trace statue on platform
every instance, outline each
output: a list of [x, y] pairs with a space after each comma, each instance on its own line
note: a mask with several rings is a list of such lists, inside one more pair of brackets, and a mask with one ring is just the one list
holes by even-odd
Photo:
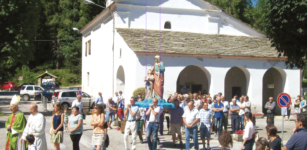
[[154, 79], [153, 90], [154, 90], [153, 97], [159, 99], [163, 99], [164, 82], [164, 75], [165, 69], [164, 65], [162, 61], [160, 61], [160, 56], [156, 55], [158, 56], [155, 56], [155, 65], [154, 65], [152, 70], [151, 73], [152, 74], [154, 75]]
[[153, 97], [153, 91], [154, 77], [152, 73], [152, 69], [148, 69], [147, 73], [147, 77], [146, 75], [144, 80], [145, 82], [145, 99], [152, 99]]

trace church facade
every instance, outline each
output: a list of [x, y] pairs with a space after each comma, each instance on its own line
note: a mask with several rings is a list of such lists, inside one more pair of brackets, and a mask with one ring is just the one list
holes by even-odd
[[[252, 104], [253, 113], [262, 112], [269, 97], [273, 96], [275, 101], [280, 93], [287, 92], [293, 99], [300, 94], [301, 78], [301, 72], [299, 68], [290, 69], [286, 66], [284, 57], [278, 57], [277, 51], [270, 46], [270, 42], [264, 34], [235, 18], [228, 15], [215, 6], [203, 0], [163, 0], [159, 1], [129, 0], [112, 1], [108, 0], [106, 9], [79, 31], [82, 33], [82, 90], [96, 96], [100, 91], [105, 98], [114, 96], [114, 92], [123, 91], [127, 104], [135, 89], [145, 86], [144, 78], [147, 73], [147, 69], [151, 69], [154, 64], [154, 56], [159, 55], [165, 66], [164, 81], [164, 100], [170, 94], [188, 90], [192, 92], [200, 91], [214, 95], [221, 92], [228, 101], [235, 95], [248, 95]], [[280, 108], [276, 108], [276, 113], [280, 115]]]

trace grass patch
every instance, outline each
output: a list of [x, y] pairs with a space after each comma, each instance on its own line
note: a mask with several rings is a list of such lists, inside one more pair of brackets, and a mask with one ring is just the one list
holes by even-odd
[[5, 116], [5, 114], [1, 113], [0, 112], [0, 116]]

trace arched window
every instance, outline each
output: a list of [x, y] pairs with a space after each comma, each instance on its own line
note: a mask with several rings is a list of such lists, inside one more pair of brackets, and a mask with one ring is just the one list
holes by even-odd
[[171, 23], [168, 21], [166, 21], [164, 27], [164, 29], [171, 29]]

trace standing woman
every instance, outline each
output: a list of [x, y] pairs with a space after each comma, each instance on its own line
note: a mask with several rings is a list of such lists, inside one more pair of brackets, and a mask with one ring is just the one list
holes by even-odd
[[105, 137], [106, 139], [104, 127], [105, 117], [103, 106], [102, 104], [97, 104], [99, 105], [95, 105], [94, 110], [92, 115], [91, 126], [93, 126], [92, 144], [93, 145], [94, 145], [96, 150], [100, 150], [103, 145], [104, 147]]
[[246, 118], [244, 118], [246, 123], [245, 124], [245, 128], [243, 136], [243, 142], [241, 148], [241, 150], [251, 150], [253, 149], [253, 145], [255, 141], [254, 136], [255, 129], [254, 122], [251, 120], [255, 120], [251, 117], [253, 117], [251, 112], [245, 112], [244, 117]]
[[70, 133], [70, 137], [72, 141], [73, 145], [73, 150], [79, 150], [79, 142], [81, 138], [83, 131], [83, 117], [80, 113], [79, 115], [79, 107], [75, 106], [73, 107], [72, 108], [72, 113], [69, 117], [68, 122], [68, 127], [67, 125], [68, 130]]
[[55, 103], [54, 106], [53, 117], [51, 122], [51, 126], [53, 133], [51, 135], [51, 143], [55, 144], [54, 145], [54, 150], [60, 150], [60, 143], [63, 143], [63, 130], [64, 116], [62, 112], [61, 111], [61, 104], [59, 103]]
[[297, 97], [297, 100], [295, 100], [294, 107], [295, 114], [300, 114], [300, 106], [301, 100], [300, 102], [301, 99], [299, 94]]
[[281, 150], [281, 140], [279, 136], [277, 134], [277, 128], [272, 124], [267, 126], [266, 125], [267, 136], [269, 137], [269, 141], [270, 149], [273, 150]]

